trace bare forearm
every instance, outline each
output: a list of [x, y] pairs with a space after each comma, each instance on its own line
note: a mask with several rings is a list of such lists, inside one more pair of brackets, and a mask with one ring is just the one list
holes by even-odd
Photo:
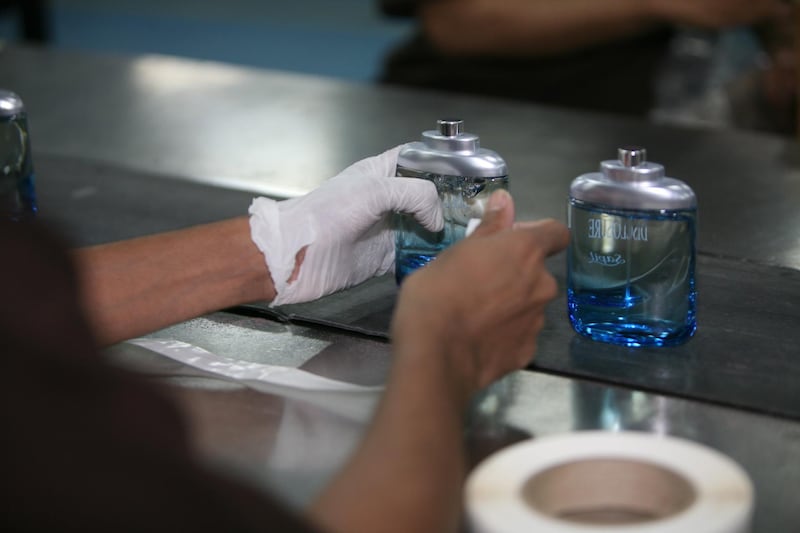
[[460, 489], [465, 473], [462, 433], [462, 402], [447, 390], [448, 379], [437, 372], [445, 372], [445, 365], [413, 364], [417, 357], [437, 358], [442, 356], [434, 351], [414, 353], [409, 357], [401, 349], [394, 354], [396, 365], [385, 396], [368, 433], [353, 459], [321, 496], [312, 509], [312, 518], [327, 530], [341, 533], [378, 532], [430, 532], [445, 533], [457, 530], [461, 510]]
[[155, 330], [204, 313], [249, 301], [270, 300], [274, 297], [271, 280], [262, 255], [250, 239], [248, 219], [243, 217], [217, 223], [110, 244], [79, 249], [74, 252], [81, 278], [82, 294], [85, 308], [99, 341], [103, 344], [108, 344]]
[[514, 203], [506, 191], [498, 190], [490, 197], [481, 226], [468, 238], [440, 254], [434, 262], [405, 279], [399, 295], [391, 330], [394, 364], [384, 397], [361, 447], [312, 508], [312, 517], [325, 529], [335, 532], [455, 532], [462, 512], [461, 489], [466, 470], [462, 432], [464, 408], [473, 394], [502, 376], [527, 364], [535, 352], [536, 338], [544, 320], [543, 306], [557, 295], [557, 282], [545, 269], [544, 258], [566, 247], [569, 237], [568, 229], [554, 220], [514, 224]]
[[647, 32], [661, 25], [686, 25], [707, 28], [722, 28], [746, 25], [771, 18], [787, 16], [787, 5], [782, 0], [435, 0], [422, 5], [420, 13], [425, 29], [435, 46], [445, 53], [455, 55], [491, 54], [505, 56], [545, 56], [567, 52]]
[[449, 54], [493, 54], [507, 56], [544, 56], [574, 50], [651, 30], [657, 22], [646, 1], [638, 0], [441, 0], [424, 5], [420, 13], [427, 33], [438, 48]]

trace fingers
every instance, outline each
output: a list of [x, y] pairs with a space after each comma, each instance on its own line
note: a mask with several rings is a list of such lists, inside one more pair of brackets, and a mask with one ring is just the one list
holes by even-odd
[[[438, 231], [443, 228], [442, 207], [434, 186], [430, 181], [413, 178], [392, 178], [395, 183], [408, 183], [399, 188], [400, 195], [393, 202], [392, 209], [412, 214], [427, 230]], [[512, 196], [505, 190], [501, 189], [494, 192], [488, 200], [485, 213], [480, 225], [473, 233], [479, 236], [491, 234], [501, 230], [511, 228], [514, 221], [515, 211]]]
[[559, 295], [559, 289], [557, 280], [549, 271], [543, 271], [539, 284], [539, 293], [541, 294], [541, 298], [548, 302], [553, 300]]
[[381, 211], [395, 211], [410, 214], [425, 228], [434, 232], [442, 230], [444, 225], [442, 205], [434, 184], [427, 180], [411, 178], [394, 177], [396, 178], [385, 178], [380, 183], [389, 189], [389, 203], [380, 207]]
[[515, 210], [513, 200], [510, 194], [505, 189], [500, 189], [491, 194], [486, 207], [486, 211], [480, 224], [473, 233], [474, 236], [484, 236], [492, 234], [504, 229], [512, 228], [515, 214]]
[[396, 173], [397, 162], [399, 153], [406, 144], [402, 144], [389, 149], [380, 154], [363, 159], [354, 163], [341, 172], [337, 177], [350, 176], [361, 176], [363, 175], [382, 179], [388, 176], [394, 176]]
[[544, 220], [518, 222], [513, 225], [514, 230], [534, 232], [537, 240], [537, 245], [544, 251], [546, 256], [555, 254], [563, 250], [569, 244], [570, 234], [568, 229], [564, 224], [553, 219], [542, 219]]

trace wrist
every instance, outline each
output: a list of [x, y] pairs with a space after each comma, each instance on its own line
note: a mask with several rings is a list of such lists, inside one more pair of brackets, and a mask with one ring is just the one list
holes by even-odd
[[428, 305], [422, 304], [413, 311], [406, 311], [399, 305], [392, 322], [391, 335], [394, 361], [393, 374], [422, 374], [426, 376], [425, 382], [436, 386], [437, 394], [450, 400], [459, 410], [463, 410], [477, 389], [477, 369], [471, 368], [473, 358], [469, 353], [470, 348], [463, 341], [456, 326], [459, 322], [452, 314], [443, 310], [441, 305]]
[[290, 289], [296, 289], [296, 284], [299, 277], [299, 268], [305, 256], [305, 250], [316, 238], [316, 232], [311, 224], [297, 222], [303, 218], [308, 218], [300, 206], [301, 199], [286, 200], [280, 202], [264, 197], [254, 199], [249, 209], [249, 237], [254, 249], [259, 252], [261, 271], [266, 274], [267, 280], [268, 299], [275, 305], [293, 302]]
[[239, 297], [243, 302], [252, 301], [272, 301], [277, 295], [269, 266], [266, 262], [263, 254], [251, 238], [249, 221], [245, 216], [237, 220], [237, 230], [234, 238], [240, 239], [239, 244], [241, 253], [233, 256], [237, 258], [241, 268], [239, 272], [241, 283], [241, 292]]

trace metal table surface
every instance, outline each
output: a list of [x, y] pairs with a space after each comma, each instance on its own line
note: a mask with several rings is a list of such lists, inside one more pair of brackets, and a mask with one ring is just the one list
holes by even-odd
[[[622, 144], [641, 144], [674, 176], [684, 179], [696, 190], [701, 208], [698, 244], [702, 261], [715, 266], [712, 304], [705, 312], [709, 336], [691, 340], [685, 353], [635, 353], [579, 342], [563, 330], [563, 316], [548, 316], [558, 334], [543, 334], [538, 359], [551, 365], [512, 374], [476, 401], [467, 434], [473, 460], [526, 436], [594, 428], [640, 430], [686, 437], [721, 450], [739, 462], [755, 481], [757, 497], [754, 531], [786, 531], [800, 523], [800, 509], [793, 505], [800, 482], [800, 429], [797, 351], [800, 255], [800, 147], [792, 140], [745, 132], [723, 132], [657, 127], [635, 120], [473, 98], [346, 83], [327, 79], [153, 56], [135, 57], [98, 56], [9, 47], [0, 49], [0, 85], [22, 94], [29, 111], [42, 217], [56, 225], [76, 244], [98, 243], [243, 214], [254, 194], [285, 196], [304, 193], [351, 162], [416, 137], [442, 116], [460, 116], [486, 145], [508, 159], [520, 217], [564, 217], [566, 188], [575, 175], [594, 170]], [[296, 505], [306, 503], [342, 461], [364, 430], [365, 419], [348, 419], [312, 404], [256, 392], [201, 376], [123, 342], [109, 354], [167, 383], [193, 423], [195, 442], [213, 464], [268, 487]], [[187, 341], [221, 355], [306, 368], [330, 377], [369, 384], [381, 383], [392, 357], [386, 340], [312, 323], [287, 323], [237, 312], [214, 313], [152, 335]], [[727, 353], [726, 332], [758, 318], [772, 328], [752, 337], [747, 354]], [[722, 401], [739, 394], [745, 401]]]
[[565, 217], [565, 193], [572, 178], [597, 169], [601, 160], [615, 158], [618, 146], [636, 144], [648, 147], [649, 158], [665, 165], [668, 174], [686, 181], [695, 189], [700, 207], [698, 249], [711, 254], [800, 269], [800, 146], [793, 140], [746, 132], [723, 132], [647, 126], [638, 120], [418, 91], [394, 89], [277, 72], [265, 73], [238, 67], [155, 56], [131, 57], [87, 56], [20, 48], [0, 49], [0, 84], [18, 91], [28, 106], [34, 150], [109, 162], [123, 167], [278, 196], [305, 193], [353, 162], [397, 144], [417, 139], [422, 130], [434, 128], [436, 119], [451, 115], [464, 119], [466, 130], [480, 134], [482, 145], [499, 151], [507, 161], [520, 217]]

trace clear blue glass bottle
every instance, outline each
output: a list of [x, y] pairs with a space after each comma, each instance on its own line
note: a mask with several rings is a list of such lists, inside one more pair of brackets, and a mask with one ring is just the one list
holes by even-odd
[[486, 202], [493, 191], [499, 188], [508, 188], [509, 179], [506, 163], [495, 151], [480, 147], [478, 135], [463, 132], [463, 121], [458, 119], [437, 120], [438, 130], [423, 131], [421, 141], [409, 143], [398, 156], [397, 176], [431, 180], [436, 187], [443, 207], [444, 229], [438, 232], [429, 232], [408, 215], [397, 215], [395, 275], [398, 285], [410, 273], [430, 262], [442, 251], [465, 236], [467, 225], [470, 219], [482, 217]]
[[0, 217], [16, 221], [22, 221], [32, 218], [38, 210], [35, 191], [33, 167], [31, 155], [26, 113], [22, 100], [15, 93], [5, 90], [0, 90]]
[[641, 148], [621, 148], [618, 160], [601, 162], [601, 172], [589, 173], [575, 179], [571, 185], [568, 212], [571, 239], [567, 256], [568, 265], [567, 288], [569, 318], [575, 331], [594, 340], [628, 346], [667, 346], [686, 342], [696, 331], [695, 245], [697, 212], [696, 196], [690, 187], [681, 181], [665, 176], [663, 166], [645, 161], [645, 150]]

